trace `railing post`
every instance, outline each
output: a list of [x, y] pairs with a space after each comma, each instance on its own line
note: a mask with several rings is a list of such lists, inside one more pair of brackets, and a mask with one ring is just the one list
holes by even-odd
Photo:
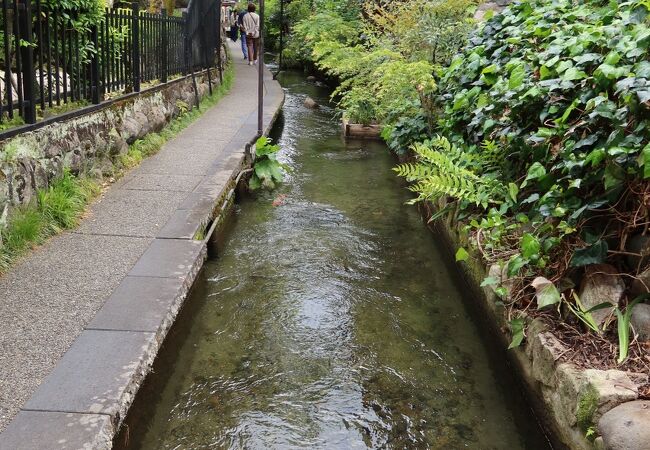
[[169, 70], [168, 65], [168, 54], [169, 50], [167, 29], [168, 25], [168, 15], [167, 11], [164, 7], [161, 12], [162, 16], [161, 23], [161, 30], [162, 58], [161, 62], [162, 68], [162, 73], [161, 82], [166, 83], [168, 80], [168, 74]]
[[22, 64], [23, 102], [23, 118], [25, 122], [30, 124], [36, 122], [36, 108], [35, 75], [33, 55], [34, 57], [33, 47], [34, 43], [32, 33], [31, 0], [23, 0], [18, 6], [19, 36], [19, 42]]
[[139, 21], [139, 3], [135, 1], [132, 5], [132, 58], [133, 90], [135, 92], [140, 92], [140, 82], [141, 78], [140, 73], [140, 44]]
[[183, 43], [184, 48], [183, 50], [185, 69], [185, 75], [190, 74], [190, 69], [191, 43], [189, 35], [189, 16], [186, 11], [182, 13], [183, 25]]
[[95, 51], [91, 55], [90, 67], [91, 83], [91, 100], [93, 104], [99, 104], [101, 101], [101, 90], [99, 72], [99, 45], [98, 28], [96, 24], [91, 26], [91, 38]]

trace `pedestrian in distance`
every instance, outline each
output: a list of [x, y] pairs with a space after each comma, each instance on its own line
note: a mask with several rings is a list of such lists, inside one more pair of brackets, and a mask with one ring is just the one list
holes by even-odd
[[239, 14], [236, 8], [234, 8], [232, 12], [232, 15], [230, 31], [230, 38], [232, 42], [236, 42], [239, 36], [239, 29], [238, 22]]
[[244, 30], [243, 19], [247, 12], [248, 11], [244, 10], [238, 14], [237, 23], [239, 29], [241, 42], [241, 46], [244, 60], [248, 59], [248, 49], [246, 39], [246, 34]]
[[259, 15], [255, 13], [256, 7], [252, 2], [248, 4], [247, 12], [243, 17], [242, 22], [246, 36], [248, 51], [248, 57], [249, 65], [257, 64], [259, 50], [260, 36], [260, 19]]

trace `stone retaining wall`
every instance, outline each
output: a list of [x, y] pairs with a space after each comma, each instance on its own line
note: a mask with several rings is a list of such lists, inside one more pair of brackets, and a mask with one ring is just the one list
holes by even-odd
[[[113, 174], [119, 167], [119, 157], [127, 152], [129, 144], [151, 132], [159, 131], [171, 120], [184, 111], [194, 108], [196, 101], [191, 75], [159, 86], [109, 102], [104, 106], [87, 108], [89, 112], [64, 121], [53, 122], [33, 131], [26, 132], [0, 142], [0, 229], [5, 227], [12, 208], [30, 203], [39, 189], [47, 188], [52, 180], [62, 175], [64, 170], [69, 169], [74, 175], [83, 174], [99, 177]], [[197, 89], [200, 99], [208, 93], [208, 77], [205, 71], [196, 74]], [[219, 82], [217, 70], [211, 72], [213, 87], [217, 87]]]
[[[579, 450], [593, 449], [632, 450], [650, 449], [650, 401], [639, 400], [639, 387], [648, 382], [648, 374], [626, 372], [617, 370], [580, 369], [571, 363], [561, 360], [562, 355], [568, 350], [545, 326], [539, 319], [529, 320], [526, 330], [526, 341], [522, 346], [508, 351], [510, 359], [517, 367], [538, 417], [556, 445]], [[497, 266], [486, 268], [480, 256], [475, 252], [462, 266], [462, 270], [471, 288], [478, 307], [482, 309], [488, 321], [499, 338], [504, 349], [508, 347], [509, 339], [504, 309], [492, 287], [481, 288], [480, 284], [487, 275], [500, 277], [501, 269]], [[435, 222], [434, 231], [443, 238], [452, 255], [458, 247], [470, 248], [466, 236], [462, 236], [449, 215]], [[428, 219], [433, 211], [446, 206], [441, 205], [427, 205], [424, 214]]]

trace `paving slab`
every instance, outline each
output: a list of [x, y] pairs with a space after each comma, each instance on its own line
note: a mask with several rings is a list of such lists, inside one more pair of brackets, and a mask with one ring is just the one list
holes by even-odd
[[155, 239], [150, 246], [134, 266], [128, 274], [132, 276], [150, 277], [171, 278], [183, 278], [187, 277], [189, 272], [197, 266], [200, 268], [206, 255], [205, 246], [203, 242], [188, 240], [162, 239]]
[[204, 210], [200, 210], [196, 209], [192, 210], [179, 209], [175, 211], [171, 218], [167, 222], [165, 226], [159, 231], [157, 237], [165, 239], [193, 239], [196, 235], [198, 231], [205, 228], [211, 219], [212, 208]]
[[120, 285], [111, 295], [86, 329], [129, 331], [145, 331], [158, 333], [170, 316], [175, 316], [189, 287], [181, 278], [135, 277], [127, 276]]
[[188, 194], [184, 192], [168, 191], [154, 191], [119, 189], [110, 189], [99, 201], [92, 205], [84, 221], [75, 232], [86, 234], [96, 234], [119, 235], [126, 233], [132, 236], [155, 237], [171, 216], [176, 208], [184, 201]]
[[167, 191], [190, 192], [202, 181], [202, 176], [198, 175], [159, 174], [151, 173], [139, 173], [123, 186], [123, 189], [134, 190], [139, 190], [154, 191], [158, 190]]
[[76, 340], [57, 365], [54, 370], [44, 381], [35, 393], [25, 405], [23, 410], [105, 414], [114, 416], [120, 413], [124, 403], [134, 395], [147, 371], [144, 366], [147, 359], [153, 359], [152, 349], [157, 348], [155, 333], [145, 332], [86, 330]]
[[[114, 433], [114, 428], [109, 415], [99, 414], [83, 414], [56, 412], [30, 411], [20, 411], [14, 420], [0, 436], [0, 450], [42, 450], [55, 448], [62, 450], [95, 449], [110, 448], [112, 444], [112, 437]], [[54, 443], [51, 436], [58, 436], [61, 429], [66, 430], [65, 437], [60, 437]]]
[[203, 211], [212, 210], [218, 205], [215, 205], [215, 198], [208, 194], [200, 192], [193, 192], [188, 194], [183, 201], [179, 206], [179, 209], [186, 210], [194, 210]]

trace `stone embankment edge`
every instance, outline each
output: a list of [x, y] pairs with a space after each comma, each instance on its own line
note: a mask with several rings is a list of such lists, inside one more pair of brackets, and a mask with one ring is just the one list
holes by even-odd
[[[581, 369], [561, 358], [568, 350], [548, 329], [541, 320], [535, 319], [528, 323], [525, 345], [507, 351], [507, 358], [519, 376], [530, 403], [554, 447], [582, 450], [637, 447], [619, 447], [606, 436], [598, 436], [599, 419], [607, 412], [634, 404], [639, 408], [644, 401], [636, 401], [639, 397], [638, 387], [648, 380], [648, 375], [614, 370]], [[484, 321], [498, 339], [502, 349], [507, 349], [510, 341], [505, 310], [491, 286], [481, 287], [482, 281], [487, 275], [501, 277], [501, 269], [497, 266], [487, 268], [478, 252], [471, 252], [469, 259], [459, 265], [463, 277], [467, 283], [476, 307], [483, 313]], [[453, 222], [451, 214], [430, 223], [429, 227], [442, 241], [451, 258], [459, 247], [470, 248], [467, 239]], [[636, 429], [645, 427], [647, 420], [647, 415], [621, 420], [620, 425], [611, 435], [625, 435], [625, 426], [632, 426]], [[428, 220], [434, 212], [443, 209], [446, 203], [442, 200], [439, 205], [425, 204], [422, 211], [424, 218]], [[594, 435], [589, 439], [587, 432], [590, 428]]]
[[[207, 256], [207, 243], [214, 228], [209, 224], [222, 222], [234, 197], [234, 190], [241, 171], [249, 165], [251, 160], [247, 150], [257, 139], [257, 112], [253, 112], [224, 150], [227, 159], [215, 161], [210, 172], [177, 210], [111, 296], [19, 413], [0, 436], [0, 450], [65, 449], [109, 449], [135, 397], [151, 368], [160, 348]], [[264, 134], [268, 134], [284, 103], [284, 91], [268, 72], [265, 78]], [[197, 232], [208, 231], [201, 241], [195, 239]]]

